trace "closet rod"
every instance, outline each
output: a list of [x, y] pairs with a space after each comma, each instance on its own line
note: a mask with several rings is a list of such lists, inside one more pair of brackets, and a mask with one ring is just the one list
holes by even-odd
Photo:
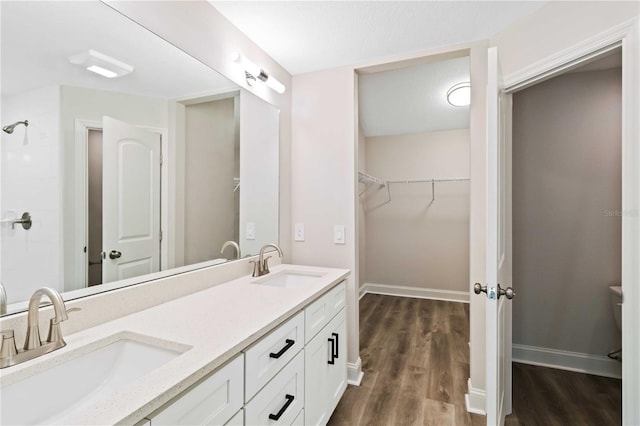
[[398, 180], [387, 180], [386, 183], [391, 184], [401, 184], [422, 183], [445, 182], [456, 182], [469, 181], [470, 179], [466, 177], [452, 177], [448, 178], [440, 178], [420, 179]]
[[[435, 201], [435, 182], [462, 182], [471, 180], [465, 177], [450, 177], [448, 178], [439, 178], [423, 179], [401, 180], [387, 180], [386, 182], [388, 187], [391, 184], [402, 184], [425, 183], [431, 183], [432, 191], [432, 198], [431, 202]], [[389, 195], [389, 201], [391, 201], [391, 197]]]

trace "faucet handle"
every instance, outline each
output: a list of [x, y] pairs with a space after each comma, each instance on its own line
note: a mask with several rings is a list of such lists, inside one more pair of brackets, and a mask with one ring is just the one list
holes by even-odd
[[268, 260], [272, 257], [270, 256], [266, 256], [263, 261], [262, 270], [263, 274], [267, 274], [269, 273]]
[[[64, 320], [58, 321], [57, 322], [55, 318], [51, 318], [49, 328], [47, 339], [47, 343], [58, 342], [64, 342], [62, 334], [60, 327], [60, 323]], [[79, 311], [82, 309], [79, 307], [74, 307], [65, 310], [67, 314], [73, 312]]]
[[0, 359], [9, 358], [16, 355], [18, 353], [17, 348], [15, 343], [14, 332], [13, 328], [12, 329], [4, 330], [0, 331], [1, 336], [0, 347]]
[[260, 276], [259, 271], [260, 270], [259, 263], [258, 261], [254, 261], [252, 260], [248, 263], [253, 265], [252, 277], [256, 277]]

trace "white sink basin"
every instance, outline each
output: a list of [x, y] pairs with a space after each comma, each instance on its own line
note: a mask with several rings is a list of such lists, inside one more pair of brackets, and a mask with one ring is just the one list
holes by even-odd
[[[102, 346], [94, 344], [97, 348], [74, 358], [46, 369], [36, 374], [0, 389], [0, 425], [46, 424], [53, 423], [73, 412], [91, 405], [98, 400], [119, 389], [175, 358], [183, 352], [149, 344], [127, 337], [119, 336], [116, 341], [106, 344], [110, 339], [105, 339]], [[75, 352], [84, 352], [85, 348], [80, 348]], [[54, 355], [54, 352], [44, 357]]]
[[307, 286], [325, 275], [324, 273], [307, 271], [287, 270], [271, 273], [251, 282], [257, 284], [285, 288], [298, 288]]

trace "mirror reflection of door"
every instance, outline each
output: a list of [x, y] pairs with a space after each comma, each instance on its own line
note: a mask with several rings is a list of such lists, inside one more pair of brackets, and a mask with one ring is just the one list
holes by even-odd
[[88, 286], [160, 271], [160, 188], [161, 142], [160, 135], [108, 117], [103, 118], [103, 130], [90, 130], [88, 136], [88, 230], [87, 253]]

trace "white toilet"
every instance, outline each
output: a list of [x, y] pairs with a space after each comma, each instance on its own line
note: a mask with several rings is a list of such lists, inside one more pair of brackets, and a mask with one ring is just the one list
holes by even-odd
[[[622, 332], [621, 323], [622, 301], [622, 287], [618, 285], [619, 286], [609, 286], [610, 292], [610, 298], [617, 327]], [[609, 353], [609, 357], [621, 361], [621, 349]]]

